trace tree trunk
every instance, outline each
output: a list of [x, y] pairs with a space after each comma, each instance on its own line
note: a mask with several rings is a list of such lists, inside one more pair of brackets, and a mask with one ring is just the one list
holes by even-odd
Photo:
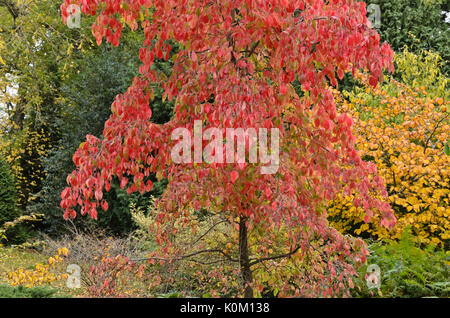
[[248, 248], [247, 225], [246, 223], [247, 219], [246, 217], [240, 217], [239, 226], [239, 240], [240, 262], [240, 267], [244, 284], [244, 298], [253, 298], [253, 290], [251, 286], [252, 280], [252, 273], [250, 267], [249, 255]]

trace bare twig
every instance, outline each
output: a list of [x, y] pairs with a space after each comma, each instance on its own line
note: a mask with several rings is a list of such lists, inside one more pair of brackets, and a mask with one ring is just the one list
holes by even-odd
[[285, 258], [290, 256], [296, 253], [300, 248], [300, 246], [298, 246], [293, 250], [292, 250], [289, 252], [284, 254], [273, 256], [265, 257], [261, 258], [251, 261], [249, 265], [252, 266], [258, 263], [263, 262], [268, 260], [272, 260], [281, 258]]
[[235, 262], [239, 262], [239, 260], [233, 258], [222, 250], [218, 249], [206, 249], [208, 250], [203, 250], [195, 252], [189, 254], [171, 258], [157, 257], [150, 257], [142, 258], [130, 259], [130, 261], [141, 261], [152, 260], [167, 261], [171, 262], [172, 261], [177, 261], [186, 260], [191, 257], [201, 254], [208, 253], [218, 253], [223, 255], [230, 261]]

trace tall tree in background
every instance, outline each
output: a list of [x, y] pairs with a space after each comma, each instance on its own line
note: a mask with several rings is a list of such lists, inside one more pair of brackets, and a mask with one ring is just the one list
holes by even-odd
[[[137, 73], [138, 55], [138, 44], [142, 41], [143, 33], [136, 32], [127, 37], [116, 50], [111, 50], [111, 44], [99, 47], [94, 43], [91, 33], [92, 18], [84, 17], [79, 28], [71, 29], [61, 23], [60, 0], [39, 1], [29, 0], [21, 1], [7, 0], [0, 2], [0, 127], [0, 152], [12, 167], [12, 172], [16, 179], [17, 197], [21, 213], [45, 213], [46, 231], [52, 234], [61, 233], [64, 229], [61, 214], [59, 194], [66, 184], [66, 175], [74, 169], [72, 154], [87, 134], [101, 135], [104, 121], [111, 115], [111, 102], [118, 93], [123, 92]], [[121, 234], [130, 229], [131, 218], [122, 212], [128, 209], [128, 198], [118, 190], [108, 198], [115, 203], [116, 213], [105, 214], [100, 223], [101, 226]], [[153, 119], [161, 123], [169, 119], [172, 105], [161, 100], [161, 94], [157, 92], [155, 101], [152, 106], [156, 115]], [[163, 62], [157, 66], [170, 72], [171, 62]], [[134, 200], [143, 200], [139, 195]]]
[[0, 151], [11, 166], [16, 182], [19, 206], [23, 211], [35, 198], [34, 194], [41, 188], [41, 183], [45, 175], [42, 160], [53, 147], [59, 138], [59, 133], [54, 125], [61, 114], [57, 106], [57, 102], [60, 97], [60, 86], [66, 76], [75, 70], [76, 63], [73, 62], [82, 46], [86, 44], [80, 31], [73, 31], [68, 28], [57, 23], [60, 12], [56, 1], [20, 1], [6, 0], [0, 2], [0, 43], [2, 43], [0, 53], [2, 63], [0, 65], [0, 102], [2, 107], [1, 142]]

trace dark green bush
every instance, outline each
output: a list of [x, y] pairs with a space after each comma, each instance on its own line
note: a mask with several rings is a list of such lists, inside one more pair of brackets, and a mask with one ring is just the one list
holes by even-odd
[[450, 71], [450, 47], [449, 43], [450, 35], [450, 31], [449, 24], [445, 22], [445, 16], [442, 12], [448, 9], [448, 1], [436, 0], [432, 1], [420, 0], [366, 0], [367, 5], [374, 4], [379, 5], [381, 12], [381, 25], [378, 30], [383, 41], [387, 41], [393, 49], [397, 52], [401, 51], [405, 45], [414, 53], [419, 54], [421, 50], [431, 50], [439, 53], [444, 61], [444, 65], [441, 71], [448, 76]]
[[6, 222], [14, 220], [18, 215], [18, 211], [16, 207], [15, 199], [16, 191], [13, 176], [11, 175], [9, 165], [4, 161], [0, 159], [0, 226]]
[[6, 245], [18, 245], [22, 244], [36, 236], [36, 232], [32, 226], [31, 225], [31, 224], [22, 223], [6, 230], [5, 235], [7, 239], [4, 243], [6, 243]]
[[16, 203], [16, 190], [13, 176], [11, 174], [9, 165], [4, 161], [0, 159], [0, 227], [6, 229], [2, 231], [6, 238], [6, 240], [2, 235], [0, 238], [0, 243], [15, 244], [20, 244], [31, 238], [34, 234], [34, 228], [25, 222], [23, 222], [11, 227], [5, 228], [4, 225], [7, 222], [12, 222], [20, 216], [20, 211]]
[[[450, 260], [448, 252], [437, 249], [433, 246], [420, 247], [415, 244], [410, 229], [406, 228], [401, 238], [398, 242], [392, 241], [379, 242], [369, 245], [370, 255], [366, 264], [359, 269], [360, 278], [354, 291], [356, 297], [371, 297], [371, 296], [416, 298], [419, 297], [449, 297], [450, 293], [449, 262]], [[381, 270], [381, 282], [380, 291], [372, 289], [368, 289], [365, 277], [367, 267], [371, 264], [375, 264], [379, 266]]]

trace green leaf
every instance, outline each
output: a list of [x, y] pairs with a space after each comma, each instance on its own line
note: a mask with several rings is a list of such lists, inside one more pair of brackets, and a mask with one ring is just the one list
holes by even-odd
[[448, 141], [444, 148], [444, 152], [447, 156], [450, 155], [450, 150], [449, 143]]

